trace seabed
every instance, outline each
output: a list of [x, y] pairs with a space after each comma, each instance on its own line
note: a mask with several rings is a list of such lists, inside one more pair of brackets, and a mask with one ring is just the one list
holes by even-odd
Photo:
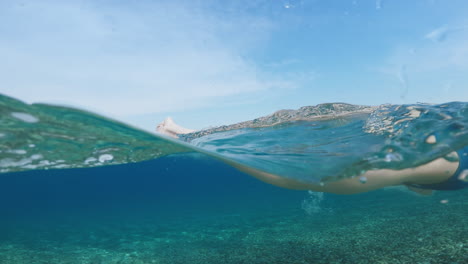
[[387, 190], [349, 198], [341, 196], [321, 201], [319, 210], [309, 215], [301, 209], [300, 203], [268, 208], [224, 208], [218, 213], [216, 208], [193, 208], [180, 211], [143, 213], [104, 214], [97, 216], [91, 212], [89, 216], [77, 215], [71, 212], [52, 217], [48, 215], [22, 223], [6, 221], [0, 232], [0, 264], [69, 263], [100, 263], [141, 264], [152, 263], [189, 264], [230, 263], [234, 264], [275, 263], [281, 264], [290, 263], [373, 263], [457, 264], [468, 263], [468, 202], [464, 198], [468, 192], [440, 192], [431, 197], [419, 197], [396, 190]]

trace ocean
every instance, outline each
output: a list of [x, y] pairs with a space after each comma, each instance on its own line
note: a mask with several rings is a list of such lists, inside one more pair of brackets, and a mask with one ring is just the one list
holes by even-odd
[[[183, 135], [178, 139], [155, 135], [85, 111], [41, 104], [30, 105], [6, 96], [0, 96], [0, 263], [422, 263], [468, 263], [468, 189], [436, 192], [431, 196], [420, 196], [399, 185], [361, 194], [345, 195], [283, 189], [260, 181], [226, 164], [230, 162], [312, 184], [323, 184], [344, 178], [358, 177], [371, 169], [402, 169], [421, 165], [468, 145], [468, 103], [457, 102], [437, 105], [385, 105], [372, 107], [335, 103], [306, 107], [296, 110], [283, 111], [250, 121]], [[427, 141], [431, 137], [436, 138], [436, 142]]]

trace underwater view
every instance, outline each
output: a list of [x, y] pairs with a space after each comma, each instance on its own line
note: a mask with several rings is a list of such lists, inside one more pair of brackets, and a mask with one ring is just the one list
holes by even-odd
[[[179, 140], [145, 132], [85, 111], [42, 104], [30, 105], [9, 97], [0, 96], [2, 133], [0, 140], [1, 194], [2, 222], [1, 226], [0, 263], [221, 263], [398, 263], [464, 263], [468, 261], [467, 190], [442, 191], [428, 197], [420, 196], [401, 186], [388, 186], [382, 190], [350, 196], [342, 196], [320, 192], [287, 190], [263, 183], [229, 166], [234, 163], [284, 177], [325, 186], [342, 178], [356, 178], [368, 171], [391, 168], [398, 170], [423, 164], [440, 157], [449, 157], [450, 152], [468, 145], [468, 103], [449, 103], [441, 105], [388, 105], [370, 107], [341, 104], [326, 104], [279, 112], [247, 122], [183, 134]], [[462, 187], [468, 186], [468, 168], [461, 168], [455, 174]], [[464, 166], [462, 153], [457, 159]], [[369, 185], [360, 176], [360, 184]]]
[[92, 0], [0, 0], [0, 264], [457, 264], [468, 264], [468, 2], [464, 0], [235, 0], [150, 0], [128, 1]]

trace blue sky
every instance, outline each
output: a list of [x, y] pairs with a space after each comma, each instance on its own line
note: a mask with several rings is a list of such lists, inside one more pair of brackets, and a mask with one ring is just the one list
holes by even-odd
[[28, 102], [43, 102], [75, 106], [103, 114], [148, 130], [153, 130], [156, 124], [167, 116], [171, 116], [181, 125], [197, 129], [247, 120], [282, 109], [329, 102], [342, 102], [371, 105], [397, 103], [468, 101], [468, 2], [460, 0], [349, 0], [243, 1], [182, 0], [164, 1], [101, 1], [97, 0], [63, 1], [18, 1], [0, 0], [0, 92]]

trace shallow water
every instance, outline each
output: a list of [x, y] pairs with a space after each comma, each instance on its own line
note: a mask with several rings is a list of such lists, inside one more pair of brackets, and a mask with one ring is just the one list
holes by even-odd
[[[421, 197], [397, 187], [356, 195], [346, 196], [285, 190], [258, 181], [216, 160], [227, 158], [239, 163], [282, 175], [312, 182], [356, 175], [364, 170], [378, 168], [402, 168], [424, 163], [467, 144], [467, 103], [369, 107], [341, 104], [326, 104], [293, 111], [282, 111], [270, 116], [232, 126], [227, 126], [184, 136], [185, 143], [150, 134], [90, 113], [68, 108], [40, 105], [29, 105], [7, 97], [1, 97], [0, 173], [0, 263], [303, 263], [468, 263], [468, 223], [467, 191], [437, 192], [431, 197]], [[436, 143], [427, 140], [431, 135], [436, 137]]]
[[467, 191], [439, 192], [430, 197], [421, 197], [397, 188], [350, 196], [324, 194], [320, 197], [303, 192], [286, 190], [265, 184], [210, 158], [198, 156], [177, 156], [134, 164], [82, 169], [40, 171], [5, 174], [0, 180], [0, 206], [2, 213], [0, 224], [0, 263], [234, 263], [466, 263], [468, 259]]

